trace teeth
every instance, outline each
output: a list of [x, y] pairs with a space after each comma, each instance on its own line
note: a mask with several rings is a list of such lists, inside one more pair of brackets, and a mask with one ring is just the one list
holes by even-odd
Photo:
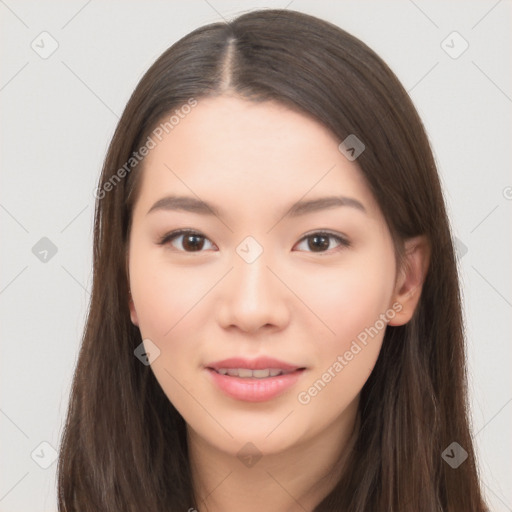
[[229, 368], [220, 368], [216, 371], [220, 374], [239, 377], [242, 378], [256, 378], [260, 379], [269, 377], [274, 377], [286, 373], [290, 373], [284, 371], [280, 369], [262, 369], [254, 370], [242, 368], [235, 369]]

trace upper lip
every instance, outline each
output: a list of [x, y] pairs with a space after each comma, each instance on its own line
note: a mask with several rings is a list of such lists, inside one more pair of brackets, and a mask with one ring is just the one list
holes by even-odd
[[237, 369], [239, 368], [255, 370], [262, 369], [279, 369], [287, 371], [293, 371], [304, 368], [304, 367], [284, 362], [273, 358], [265, 357], [261, 357], [254, 359], [248, 359], [237, 357], [214, 362], [207, 364], [206, 367], [211, 369], [218, 370], [222, 368], [226, 369]]

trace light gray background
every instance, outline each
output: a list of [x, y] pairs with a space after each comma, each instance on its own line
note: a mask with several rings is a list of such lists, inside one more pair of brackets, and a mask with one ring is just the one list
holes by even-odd
[[[39, 465], [52, 463], [52, 448], [58, 449], [91, 286], [92, 223], [94, 204], [93, 191], [115, 124], [137, 82], [157, 57], [176, 40], [199, 26], [260, 7], [283, 7], [306, 12], [333, 22], [366, 42], [391, 66], [409, 92], [425, 124], [435, 153], [458, 246], [467, 325], [473, 428], [484, 487], [492, 511], [512, 511], [512, 495], [510, 483], [511, 435], [510, 317], [512, 308], [510, 222], [512, 202], [511, 150], [511, 2], [494, 0], [473, 2], [381, 1], [249, 1], [197, 0], [185, 2], [79, 1], [47, 2], [0, 0], [1, 39], [0, 96], [2, 121], [0, 210], [2, 271], [0, 277], [0, 300], [2, 323], [0, 424], [1, 452], [0, 511], [56, 511], [56, 461], [45, 470]], [[48, 237], [59, 251], [44, 263], [31, 250], [42, 237]], [[42, 32], [47, 30], [60, 46], [45, 60], [30, 45], [50, 48], [49, 38], [41, 43]], [[456, 30], [470, 45], [457, 59], [450, 56], [462, 48], [463, 41], [454, 36], [441, 43]]]

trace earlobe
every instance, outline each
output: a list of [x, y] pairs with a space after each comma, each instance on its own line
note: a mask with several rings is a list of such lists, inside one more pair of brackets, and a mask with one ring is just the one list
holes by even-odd
[[129, 299], [129, 305], [130, 315], [132, 323], [136, 326], [139, 326], [138, 321], [138, 319], [133, 299], [131, 296], [131, 291], [128, 293], [130, 294]]
[[419, 236], [405, 241], [405, 256], [403, 265], [396, 280], [395, 291], [393, 297], [393, 303], [397, 302], [401, 305], [401, 309], [389, 323], [389, 325], [403, 325], [410, 321], [419, 302], [424, 282], [428, 271], [430, 260], [430, 246], [428, 240], [425, 236]]
[[[138, 327], [138, 319], [134, 303], [131, 292], [131, 289], [129, 289], [129, 294], [128, 301], [130, 313], [131, 320], [134, 325]], [[129, 271], [129, 253], [127, 248], [125, 255], [125, 270], [129, 287], [130, 282]]]

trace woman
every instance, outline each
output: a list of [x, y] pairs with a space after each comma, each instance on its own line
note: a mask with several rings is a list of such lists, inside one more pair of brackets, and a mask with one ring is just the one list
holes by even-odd
[[110, 145], [97, 192], [93, 294], [73, 386], [59, 461], [59, 510], [246, 511], [485, 511], [468, 422], [463, 328], [454, 250], [436, 167], [424, 128], [405, 90], [384, 62], [362, 42], [332, 24], [298, 12], [267, 9], [242, 15], [230, 23], [218, 23], [199, 28], [170, 47], [145, 74], [129, 101]]

